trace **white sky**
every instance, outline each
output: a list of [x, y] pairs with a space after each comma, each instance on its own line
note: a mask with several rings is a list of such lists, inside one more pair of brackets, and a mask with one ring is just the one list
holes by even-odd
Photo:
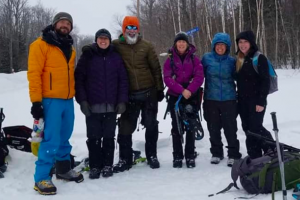
[[[132, 0], [40, 0], [42, 2], [43, 6], [47, 8], [52, 8], [56, 10], [54, 11], [60, 12], [62, 11], [70, 13], [72, 15], [74, 23], [79, 29], [79, 34], [90, 35], [95, 35], [96, 31], [102, 28], [105, 28], [109, 30], [114, 38], [116, 37], [115, 29], [116, 26], [113, 21], [113, 17], [115, 14], [124, 16], [128, 14], [127, 10], [127, 6], [132, 4]], [[28, 0], [29, 5], [36, 5], [39, 0], [32, 0]]]

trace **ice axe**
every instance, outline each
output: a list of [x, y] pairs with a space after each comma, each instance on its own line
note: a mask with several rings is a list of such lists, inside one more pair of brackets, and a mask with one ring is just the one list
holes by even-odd
[[277, 153], [278, 157], [280, 170], [281, 176], [282, 190], [283, 196], [283, 200], [287, 200], [287, 194], [285, 182], [284, 164], [284, 160], [283, 153], [281, 146], [279, 142], [278, 132], [279, 132], [277, 125], [276, 112], [271, 112], [272, 119], [273, 123], [273, 130], [275, 134], [276, 142]]

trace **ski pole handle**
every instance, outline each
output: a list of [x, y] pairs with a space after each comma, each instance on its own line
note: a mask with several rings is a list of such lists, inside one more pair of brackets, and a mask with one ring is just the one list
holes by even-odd
[[271, 112], [272, 119], [273, 123], [273, 131], [277, 131], [278, 132], [279, 131], [277, 125], [277, 123], [276, 112]]

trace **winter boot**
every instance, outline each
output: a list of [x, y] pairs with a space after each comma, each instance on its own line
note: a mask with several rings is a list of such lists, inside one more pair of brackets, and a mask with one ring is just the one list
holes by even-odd
[[178, 154], [173, 152], [173, 168], [182, 168], [182, 164], [183, 156], [182, 154]]
[[0, 178], [4, 178], [4, 173], [7, 169], [7, 164], [2, 164], [4, 165], [0, 166]]
[[145, 152], [148, 163], [149, 164], [151, 168], [159, 168], [159, 163], [157, 159], [157, 150], [158, 132], [158, 121], [151, 118], [151, 117], [147, 117], [142, 124], [146, 127], [145, 136]]
[[97, 168], [101, 170], [103, 166], [102, 159], [103, 161], [103, 152], [101, 143], [101, 139], [88, 139], [86, 142], [89, 152], [89, 165], [91, 169], [93, 168]]
[[173, 168], [182, 168], [182, 159], [176, 159], [174, 160], [173, 161]]
[[89, 174], [89, 178], [92, 179], [99, 179], [100, 177], [101, 172], [100, 168], [91, 168]]
[[222, 159], [223, 161], [223, 157], [212, 157], [210, 161], [211, 164], [219, 164]]
[[103, 160], [104, 166], [102, 173], [103, 177], [109, 177], [113, 175], [113, 167], [114, 155], [114, 151], [115, 147], [114, 138], [103, 138], [103, 154], [104, 162]]
[[5, 171], [6, 173], [7, 168], [7, 164], [6, 163], [1, 166], [0, 167], [0, 172], [4, 173]]
[[113, 167], [111, 166], [105, 166], [102, 171], [102, 176], [106, 178], [109, 177], [113, 176]]
[[119, 134], [117, 139], [119, 144], [119, 162], [115, 165], [113, 167], [113, 172], [115, 173], [124, 172], [125, 170], [129, 170], [132, 166], [133, 162], [133, 158], [132, 143], [132, 135], [123, 135]]
[[186, 164], [187, 168], [194, 168], [196, 166], [195, 161], [195, 159], [193, 158], [187, 158], [186, 160]]
[[34, 188], [34, 190], [38, 191], [40, 194], [45, 195], [55, 195], [57, 190], [55, 186], [52, 182], [51, 180], [42, 180], [42, 181], [35, 183]]
[[113, 166], [113, 171], [114, 173], [125, 172], [123, 171], [128, 170], [132, 167], [132, 163], [131, 165], [129, 164], [128, 163], [126, 160], [119, 159], [119, 162]]
[[157, 156], [152, 156], [148, 159], [147, 157], [148, 166], [149, 164], [150, 168], [154, 169], [159, 168], [160, 168], [160, 164], [157, 158]]
[[235, 161], [233, 158], [228, 158], [227, 162], [227, 166], [230, 167], [232, 167]]
[[82, 174], [71, 169], [70, 165], [70, 161], [69, 160], [66, 160], [62, 161], [56, 161], [56, 165], [55, 163], [56, 169], [56, 178], [62, 180], [69, 181], [73, 181], [77, 183], [79, 183], [83, 181], [84, 179]]

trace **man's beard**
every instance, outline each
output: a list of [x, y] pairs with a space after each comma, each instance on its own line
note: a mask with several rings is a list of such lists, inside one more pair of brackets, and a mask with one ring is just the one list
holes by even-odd
[[[68, 35], [69, 35], [70, 31], [68, 29], [64, 27], [60, 27], [60, 28], [55, 30], [60, 36], [65, 37]], [[67, 32], [63, 32], [62, 29], [64, 29], [68, 30]]]
[[127, 43], [127, 44], [132, 45], [132, 44], [136, 44], [136, 43], [138, 39], [138, 34], [134, 34], [136, 35], [133, 37], [129, 36], [129, 34], [127, 33], [125, 33], [125, 39]]

